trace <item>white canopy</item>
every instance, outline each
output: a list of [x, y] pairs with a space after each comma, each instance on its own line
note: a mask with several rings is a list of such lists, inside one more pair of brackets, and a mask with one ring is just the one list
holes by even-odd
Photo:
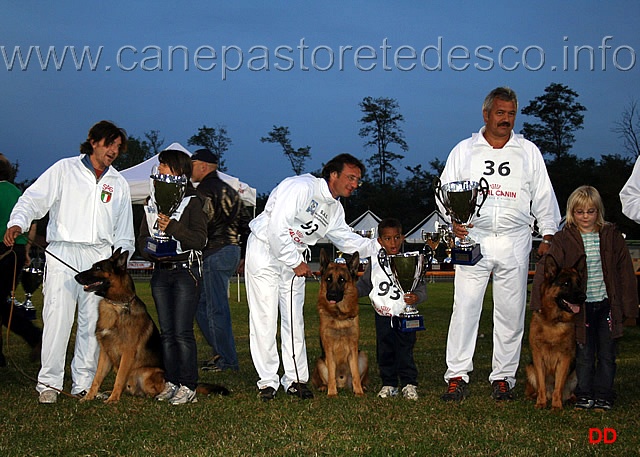
[[[149, 179], [154, 166], [159, 164], [157, 154], [149, 159], [141, 163], [120, 172], [129, 184], [133, 204], [139, 204], [143, 203], [149, 195]], [[241, 181], [237, 178], [218, 171], [218, 176], [238, 192], [245, 205], [250, 206], [256, 206], [256, 201], [257, 193], [256, 189]], [[190, 155], [192, 154], [178, 142], [170, 144], [166, 149], [175, 149], [180, 150]]]
[[354, 231], [366, 230], [365, 231], [373, 230], [373, 238], [377, 237], [377, 230], [378, 224], [381, 219], [371, 211], [369, 209], [355, 220], [349, 224]]

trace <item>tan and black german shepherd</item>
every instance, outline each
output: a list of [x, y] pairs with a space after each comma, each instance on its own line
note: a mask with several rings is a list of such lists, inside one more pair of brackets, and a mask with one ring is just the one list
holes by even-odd
[[547, 408], [547, 399], [551, 396], [551, 407], [555, 410], [562, 409], [563, 403], [572, 398], [577, 382], [575, 371], [575, 361], [576, 341], [574, 320], [586, 298], [583, 289], [583, 283], [586, 279], [586, 256], [581, 256], [573, 267], [561, 269], [552, 255], [547, 255], [544, 262], [544, 279], [540, 287], [541, 299], [541, 310], [533, 313], [530, 324], [529, 341], [533, 362], [526, 367], [527, 383], [525, 391], [526, 396], [536, 400], [535, 408], [542, 409]]
[[[99, 315], [96, 327], [96, 335], [100, 348], [100, 353], [96, 373], [89, 391], [80, 401], [96, 399], [101, 384], [112, 368], [117, 373], [113, 389], [104, 403], [118, 402], [124, 390], [133, 395], [142, 396], [155, 396], [164, 390], [165, 382], [161, 350], [160, 333], [147, 311], [145, 304], [136, 294], [133, 280], [127, 271], [128, 250], [123, 252], [118, 248], [110, 258], [95, 263], [91, 268], [76, 275], [75, 280], [84, 286], [85, 291], [95, 293], [103, 298], [99, 304]], [[228, 394], [228, 390], [221, 386], [207, 385], [202, 389], [198, 388], [198, 392]]]
[[358, 294], [356, 285], [359, 262], [359, 254], [354, 254], [348, 263], [338, 263], [330, 261], [323, 248], [320, 255], [321, 279], [318, 300], [318, 309], [320, 320], [320, 335], [323, 354], [317, 361], [312, 377], [312, 383], [315, 388], [322, 391], [326, 389], [329, 396], [337, 396], [337, 388], [352, 388], [355, 395], [362, 396], [368, 382], [368, 361], [366, 353], [358, 350], [359, 336], [360, 335]]

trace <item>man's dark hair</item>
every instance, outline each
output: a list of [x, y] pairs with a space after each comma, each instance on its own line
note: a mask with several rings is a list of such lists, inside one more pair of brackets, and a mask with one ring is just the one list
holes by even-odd
[[402, 225], [400, 221], [396, 218], [385, 218], [380, 221], [378, 225], [378, 236], [380, 236], [382, 232], [382, 230], [389, 228], [397, 228], [402, 234]]
[[328, 182], [330, 178], [331, 173], [334, 172], [341, 173], [343, 169], [345, 164], [356, 166], [360, 169], [362, 176], [365, 172], [365, 167], [361, 161], [355, 157], [347, 153], [343, 153], [336, 156], [329, 161], [324, 166], [322, 170], [322, 177]]
[[166, 164], [176, 175], [185, 175], [190, 180], [192, 173], [192, 162], [190, 156], [183, 152], [183, 151], [171, 149], [160, 151], [158, 159], [161, 164]]
[[15, 175], [15, 170], [13, 166], [5, 156], [0, 152], [0, 180], [11, 182], [13, 182]]
[[87, 155], [91, 155], [94, 151], [90, 141], [99, 142], [104, 139], [106, 147], [112, 144], [119, 138], [121, 139], [121, 144], [119, 149], [119, 153], [124, 153], [127, 149], [127, 143], [128, 139], [126, 131], [123, 129], [118, 127], [110, 121], [103, 120], [93, 125], [89, 131], [86, 141], [80, 145], [80, 152]]

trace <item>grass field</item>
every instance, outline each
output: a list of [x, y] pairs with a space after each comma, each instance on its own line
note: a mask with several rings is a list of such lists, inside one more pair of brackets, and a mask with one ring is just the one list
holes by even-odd
[[[28, 376], [36, 377], [39, 363], [28, 362], [29, 347], [13, 334], [4, 352], [10, 356], [9, 367], [0, 370], [0, 456], [13, 456], [321, 456], [363, 455], [442, 456], [551, 456], [640, 455], [640, 327], [627, 328], [620, 346], [616, 384], [618, 399], [613, 410], [606, 413], [574, 411], [571, 407], [557, 413], [535, 410], [532, 402], [525, 399], [522, 369], [519, 374], [515, 401], [496, 403], [490, 397], [490, 386], [487, 380], [491, 363], [492, 335], [490, 292], [485, 303], [471, 378], [470, 397], [460, 404], [444, 403], [438, 399], [444, 390], [445, 346], [452, 299], [452, 282], [428, 284], [429, 301], [419, 307], [425, 318], [426, 331], [419, 333], [415, 354], [419, 372], [419, 401], [412, 402], [399, 398], [380, 400], [375, 395], [381, 386], [375, 362], [375, 336], [373, 311], [364, 299], [361, 303], [361, 348], [369, 354], [371, 365], [371, 384], [364, 399], [343, 391], [335, 400], [318, 393], [313, 400], [303, 401], [287, 396], [280, 390], [274, 402], [262, 403], [256, 396], [256, 375], [250, 357], [248, 341], [248, 311], [242, 284], [242, 300], [237, 302], [237, 285], [231, 287], [232, 315], [241, 368], [239, 372], [201, 373], [201, 381], [222, 383], [232, 390], [230, 397], [201, 397], [196, 405], [172, 406], [151, 400], [126, 396], [116, 405], [105, 405], [98, 401], [81, 404], [75, 399], [61, 396], [56, 405], [38, 405], [34, 382], [21, 374], [12, 361]], [[318, 318], [314, 303], [319, 283], [308, 281], [305, 312], [306, 336], [310, 364], [319, 356]], [[609, 444], [590, 444], [589, 436], [598, 437], [591, 429], [610, 429], [606, 435], [610, 440], [615, 429], [616, 441]], [[137, 282], [138, 291], [155, 320], [155, 311], [147, 282]], [[207, 359], [208, 352], [201, 334], [196, 330], [201, 360]], [[525, 337], [521, 365], [530, 359]], [[38, 291], [34, 297], [37, 308], [41, 305], [41, 297]], [[104, 383], [108, 388], [114, 383], [111, 375]]]

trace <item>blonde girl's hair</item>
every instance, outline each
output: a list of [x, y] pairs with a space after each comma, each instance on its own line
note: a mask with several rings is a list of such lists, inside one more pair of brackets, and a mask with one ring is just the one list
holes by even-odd
[[587, 208], [594, 207], [597, 211], [596, 225], [599, 229], [605, 224], [604, 208], [600, 193], [592, 186], [583, 185], [574, 190], [569, 197], [567, 202], [566, 217], [566, 223], [570, 226], [576, 226], [574, 211], [581, 208], [585, 209]]

